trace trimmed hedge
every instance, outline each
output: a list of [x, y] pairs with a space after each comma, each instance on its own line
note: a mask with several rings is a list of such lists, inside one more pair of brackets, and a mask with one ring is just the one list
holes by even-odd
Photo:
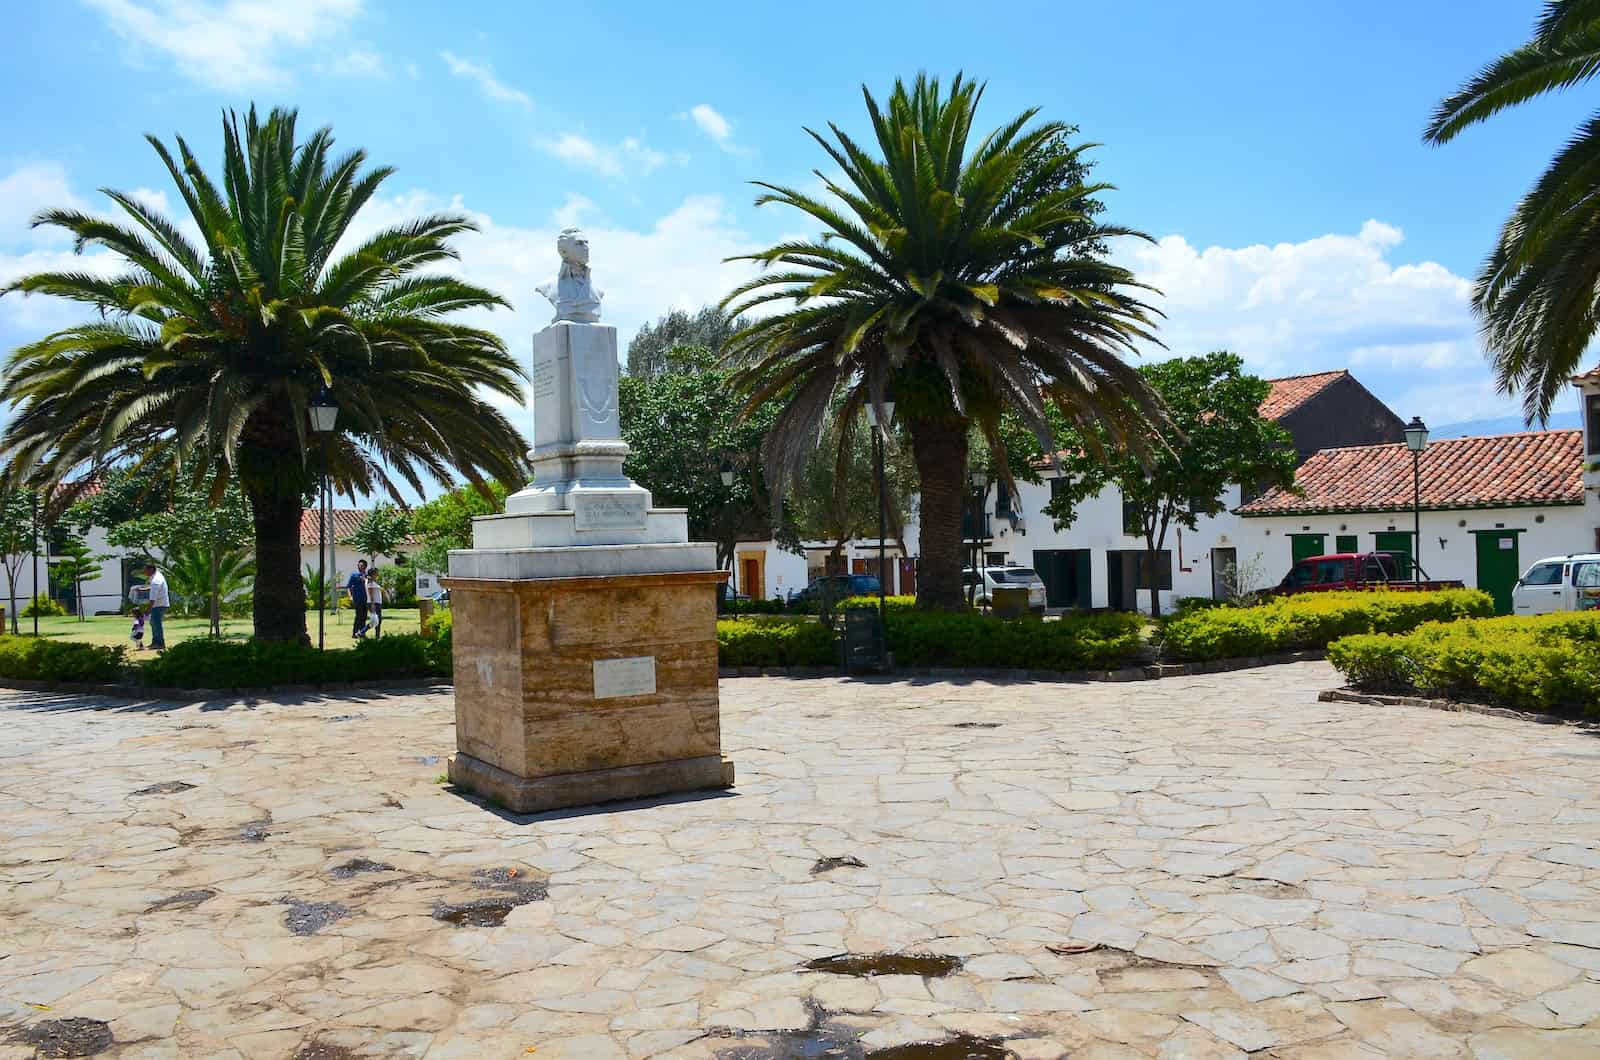
[[440, 608], [433, 612], [428, 622], [427, 630], [423, 638], [427, 642], [430, 665], [435, 674], [446, 677], [453, 677], [453, 612], [447, 608]]
[[1586, 612], [1530, 616], [1514, 616], [1423, 625], [1408, 633], [1351, 635], [1329, 646], [1329, 658], [1353, 686], [1368, 691], [1426, 695], [1452, 699], [1484, 701], [1527, 709], [1600, 714], [1600, 613]]
[[[890, 597], [886, 602], [888, 644], [898, 666], [916, 667], [1063, 670], [1107, 669], [1126, 664], [1140, 650], [1144, 621], [1139, 615], [1119, 613], [1070, 616], [1049, 623], [1035, 619], [1004, 621], [973, 613], [952, 613], [916, 610], [913, 597]], [[718, 621], [719, 661], [724, 667], [835, 666], [839, 662], [837, 633], [813, 619], [748, 617]], [[876, 597], [854, 597], [841, 606], [876, 607]]]
[[721, 619], [717, 624], [719, 665], [727, 667], [751, 666], [764, 667], [823, 667], [836, 665], [839, 659], [835, 632], [813, 618], [752, 617]]
[[1426, 622], [1492, 616], [1493, 598], [1478, 589], [1455, 589], [1426, 592], [1374, 591], [1307, 593], [1272, 598], [1257, 606], [1201, 609], [1172, 616], [1162, 624], [1160, 639], [1170, 655], [1182, 660], [1209, 660], [1324, 647], [1340, 637], [1365, 633], [1404, 633]]
[[324, 651], [296, 643], [216, 640], [198, 638], [177, 644], [142, 666], [138, 679], [151, 688], [263, 688], [272, 686], [353, 682], [433, 676], [439, 674], [431, 642], [412, 633], [365, 640], [354, 648]]
[[119, 679], [125, 662], [125, 649], [120, 646], [112, 647], [44, 638], [5, 636], [0, 638], [0, 678], [69, 682], [110, 683]]

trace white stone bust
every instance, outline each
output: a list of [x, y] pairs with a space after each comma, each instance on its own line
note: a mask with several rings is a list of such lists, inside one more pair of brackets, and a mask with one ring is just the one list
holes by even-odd
[[557, 239], [557, 247], [562, 263], [557, 278], [536, 289], [554, 305], [556, 311], [552, 323], [565, 321], [587, 323], [598, 323], [603, 292], [594, 289], [589, 264], [589, 243], [578, 228], [568, 228], [561, 231]]

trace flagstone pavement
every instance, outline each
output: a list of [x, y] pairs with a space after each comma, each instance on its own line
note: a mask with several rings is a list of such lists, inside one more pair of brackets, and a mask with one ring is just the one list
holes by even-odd
[[[1320, 662], [1152, 682], [1084, 685], [749, 679], [723, 681], [724, 747], [740, 771], [734, 792], [527, 818], [498, 815], [440, 782], [453, 743], [448, 692], [160, 705], [6, 691], [0, 703], [0, 1056], [233, 1057], [966, 1057], [1600, 1057], [1600, 735], [1575, 725], [1315, 701], [1338, 677]], [[806, 968], [819, 957], [886, 953], [936, 955], [905, 974], [852, 975]]]

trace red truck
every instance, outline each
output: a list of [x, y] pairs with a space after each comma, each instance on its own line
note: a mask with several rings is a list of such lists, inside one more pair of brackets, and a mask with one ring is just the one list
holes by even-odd
[[1412, 580], [1402, 572], [1407, 565], [1403, 557], [1394, 553], [1371, 552], [1367, 553], [1338, 553], [1308, 557], [1296, 562], [1277, 587], [1266, 591], [1270, 594], [1279, 595], [1303, 592], [1354, 590], [1379, 590], [1418, 591], [1465, 587], [1462, 581]]

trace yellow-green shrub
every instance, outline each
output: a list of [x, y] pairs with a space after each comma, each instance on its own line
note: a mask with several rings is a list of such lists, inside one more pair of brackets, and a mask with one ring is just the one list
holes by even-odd
[[748, 616], [717, 620], [717, 631], [719, 664], [728, 667], [752, 666], [763, 667], [812, 666], [818, 667], [836, 665], [838, 658], [835, 632], [813, 618], [791, 618], [776, 616]]
[[1413, 693], [1450, 698], [1489, 701], [1529, 709], [1600, 711], [1600, 614], [1588, 612], [1533, 616], [1517, 616], [1428, 624], [1402, 635], [1364, 635], [1341, 638], [1329, 646], [1329, 659], [1354, 686], [1371, 691]]
[[1408, 631], [1426, 622], [1493, 615], [1493, 600], [1480, 590], [1457, 589], [1426, 592], [1395, 591], [1306, 593], [1274, 598], [1254, 607], [1201, 609], [1173, 616], [1164, 622], [1160, 637], [1169, 654], [1179, 659], [1202, 660], [1259, 655], [1265, 653], [1326, 646], [1339, 637], [1363, 633], [1395, 633]]

